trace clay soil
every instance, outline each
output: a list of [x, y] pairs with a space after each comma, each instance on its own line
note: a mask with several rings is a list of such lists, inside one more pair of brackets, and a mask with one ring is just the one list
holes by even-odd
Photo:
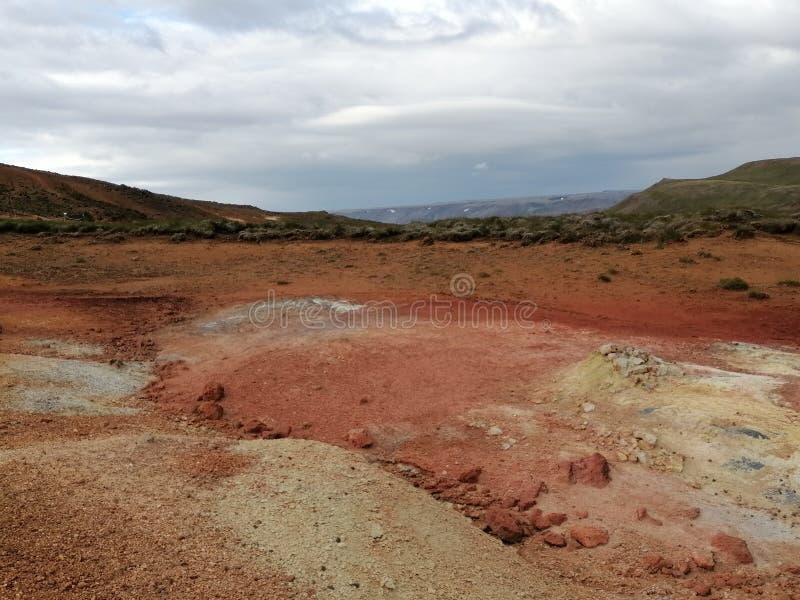
[[[657, 248], [652, 245], [600, 248], [566, 245], [369, 243], [344, 241], [249, 244], [220, 241], [171, 242], [147, 237], [108, 244], [92, 238], [0, 237], [0, 598], [242, 598], [473, 598], [496, 597], [565, 598], [800, 598], [800, 480], [796, 431], [800, 383], [800, 288], [778, 283], [800, 279], [800, 244], [786, 238], [706, 239]], [[745, 375], [753, 395], [784, 411], [765, 425], [771, 448], [758, 473], [774, 472], [782, 501], [766, 505], [719, 483], [695, 445], [663, 447], [686, 466], [669, 468], [621, 449], [615, 440], [629, 438], [654, 455], [641, 430], [651, 392], [624, 381], [627, 406], [611, 409], [612, 384], [581, 390], [575, 369], [605, 343], [646, 349], [667, 362]], [[140, 392], [88, 413], [41, 410], [58, 404], [57, 391], [34, 411], [13, 403], [28, 383], [3, 372], [3, 362], [34, 356], [150, 372]], [[418, 314], [413, 326], [392, 328], [368, 322], [351, 327], [256, 326], [247, 317], [253, 302], [308, 298], [345, 301], [356, 307], [375, 301], [394, 303], [398, 315]], [[524, 327], [469, 315], [443, 327], [432, 322], [439, 301], [462, 307], [490, 301], [512, 313], [522, 302], [536, 304]], [[714, 349], [735, 342], [782, 353], [766, 367], [749, 367]], [[529, 520], [516, 538], [498, 542], [497, 511]], [[770, 297], [760, 301], [719, 287], [720, 278], [740, 277]], [[575, 463], [598, 452], [608, 461], [607, 471], [575, 478]], [[477, 287], [463, 303], [451, 293], [452, 276], [470, 274]], [[729, 423], [711, 419], [705, 433], [758, 429], [757, 424], [737, 422], [735, 407]], [[221, 385], [220, 415], [198, 402], [204, 389]], [[721, 532], [745, 543], [753, 563], [715, 537]], [[607, 532], [609, 541], [590, 548], [580, 528]], [[532, 509], [521, 510], [520, 494], [543, 482]], [[719, 467], [721, 483], [741, 457]], [[531, 511], [564, 516], [543, 524]], [[674, 414], [675, 431], [694, 427]], [[743, 488], [761, 489], [738, 471]], [[420, 524], [401, 509], [414, 505]], [[78, 373], [64, 385], [82, 386]]]

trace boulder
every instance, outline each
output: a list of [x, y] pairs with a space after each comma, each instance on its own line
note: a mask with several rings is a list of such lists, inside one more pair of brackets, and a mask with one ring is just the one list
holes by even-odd
[[374, 443], [372, 436], [366, 428], [356, 428], [351, 430], [347, 433], [346, 440], [351, 447], [359, 449], [363, 449], [371, 447]]
[[584, 525], [576, 525], [570, 529], [570, 535], [577, 543], [586, 548], [593, 548], [598, 546], [607, 544], [609, 540], [609, 534], [607, 530], [600, 527]]
[[194, 412], [200, 419], [210, 420], [218, 420], [222, 418], [223, 414], [223, 409], [221, 405], [215, 402], [208, 401], [199, 402], [195, 407]]
[[591, 455], [574, 461], [562, 463], [561, 468], [565, 475], [568, 482], [573, 484], [578, 483], [594, 487], [601, 488], [607, 486], [610, 481], [610, 466], [604, 455], [597, 453]]
[[717, 533], [711, 540], [711, 545], [718, 550], [740, 564], [750, 564], [754, 562], [753, 558], [745, 541], [739, 538], [722, 533]]
[[206, 385], [198, 398], [198, 402], [219, 402], [225, 397], [225, 389], [223, 385], [219, 383], [213, 382]]

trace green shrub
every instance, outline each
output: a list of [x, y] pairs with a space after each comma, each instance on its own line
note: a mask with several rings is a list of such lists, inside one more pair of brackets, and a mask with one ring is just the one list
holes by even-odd
[[789, 279], [787, 280], [782, 280], [778, 282], [778, 286], [779, 285], [786, 287], [794, 287], [792, 288], [800, 287], [800, 281], [796, 280]]
[[764, 292], [753, 290], [752, 290], [748, 293], [748, 297], [752, 299], [761, 300], [765, 300], [769, 298], [768, 294]]
[[597, 278], [600, 282], [608, 283], [612, 281], [612, 279], [609, 275], [605, 274], [599, 274]]
[[745, 291], [749, 289], [749, 285], [746, 281], [739, 277], [734, 277], [736, 278], [721, 279], [719, 283], [719, 287], [725, 290], [736, 291]]

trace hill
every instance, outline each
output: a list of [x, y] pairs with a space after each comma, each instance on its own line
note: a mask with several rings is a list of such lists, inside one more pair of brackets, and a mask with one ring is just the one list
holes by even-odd
[[558, 196], [546, 196], [433, 204], [334, 211], [338, 214], [349, 217], [394, 224], [403, 224], [413, 222], [431, 222], [440, 220], [467, 217], [472, 218], [540, 216], [590, 212], [608, 208], [631, 194], [631, 191], [605, 191], [599, 192]]
[[665, 179], [639, 193], [632, 195], [609, 210], [609, 214], [632, 215], [681, 214], [712, 211], [718, 209], [750, 209], [769, 216], [778, 216], [800, 212], [800, 158], [784, 158], [750, 162], [723, 174], [705, 179]]
[[82, 177], [65, 175], [10, 165], [0, 164], [0, 216], [19, 218], [38, 217], [48, 219], [64, 219], [96, 221], [183, 220], [227, 219], [252, 223], [261, 222], [271, 217], [270, 213], [252, 206], [236, 205], [187, 199], [151, 192], [147, 190]]

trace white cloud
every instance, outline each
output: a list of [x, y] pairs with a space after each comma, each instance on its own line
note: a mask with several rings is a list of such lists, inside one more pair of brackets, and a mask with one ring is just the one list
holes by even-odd
[[[573, 191], [643, 185], [662, 176], [699, 176], [723, 170], [747, 159], [795, 153], [800, 139], [800, 40], [795, 31], [800, 5], [792, 0], [751, 3], [734, 0], [635, 2], [631, 0], [563, 0], [557, 3], [527, 0], [391, 0], [289, 0], [265, 3], [254, 0], [99, 1], [15, 0], [0, 4], [0, 111], [9, 116], [0, 127], [0, 160], [139, 184], [158, 184], [158, 189], [188, 196], [257, 203], [279, 209], [320, 208]], [[480, 178], [458, 177], [468, 170], [481, 171]]]

